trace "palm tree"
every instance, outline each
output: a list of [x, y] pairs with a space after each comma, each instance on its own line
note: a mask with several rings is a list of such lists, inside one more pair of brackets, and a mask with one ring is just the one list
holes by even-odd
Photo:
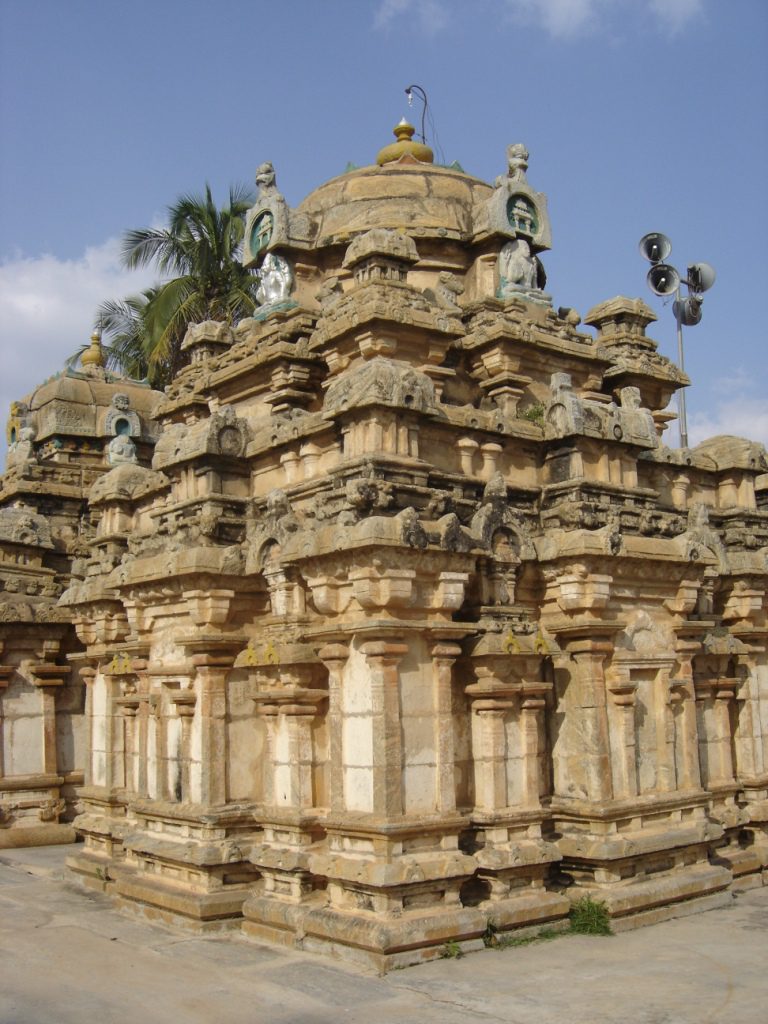
[[168, 227], [160, 229], [148, 228], [128, 231], [124, 237], [121, 256], [124, 267], [132, 269], [152, 264], [167, 279], [138, 296], [132, 296], [120, 302], [110, 301], [102, 303], [96, 318], [112, 341], [107, 350], [108, 360], [129, 374], [147, 376], [156, 387], [168, 382], [182, 365], [180, 346], [189, 323], [212, 319], [234, 323], [253, 312], [256, 305], [254, 277], [241, 264], [239, 258], [244, 229], [244, 216], [254, 199], [242, 185], [230, 188], [229, 205], [219, 210], [213, 200], [210, 187], [206, 185], [204, 196], [184, 195], [168, 209]]
[[[104, 346], [107, 368], [117, 369], [133, 379], [149, 378], [150, 370], [145, 342], [152, 335], [147, 314], [158, 291], [157, 287], [151, 287], [136, 295], [130, 296], [122, 300], [106, 300], [99, 308], [98, 315], [100, 328], [110, 337], [110, 343]], [[164, 382], [173, 376], [173, 366], [164, 364], [156, 367], [155, 377]], [[178, 352], [172, 352], [167, 362], [171, 364], [178, 360]]]

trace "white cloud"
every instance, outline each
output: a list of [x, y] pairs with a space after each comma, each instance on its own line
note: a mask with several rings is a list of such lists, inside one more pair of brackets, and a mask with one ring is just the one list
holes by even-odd
[[[139, 292], [156, 281], [156, 272], [146, 268], [136, 271], [125, 271], [119, 263], [119, 239], [110, 239], [102, 245], [88, 249], [80, 259], [60, 260], [50, 255], [30, 257], [19, 256], [0, 264], [0, 415], [4, 425], [12, 401], [23, 397], [44, 380], [62, 368], [66, 359], [88, 341], [97, 307], [107, 298], [119, 299]], [[4, 429], [0, 438], [0, 446], [5, 444]]]
[[405, 15], [412, 20], [416, 19], [421, 29], [428, 34], [432, 34], [444, 28], [448, 22], [448, 0], [381, 0], [378, 8], [374, 17], [374, 27], [381, 29], [389, 27], [392, 21], [401, 15]]
[[674, 34], [680, 31], [688, 23], [703, 14], [703, 0], [649, 0], [650, 13], [659, 20], [661, 30], [667, 30]]
[[[704, 412], [696, 412], [688, 416], [689, 445], [694, 446], [709, 437], [722, 434], [731, 435], [763, 443], [768, 447], [768, 407], [764, 399], [744, 396], [716, 402], [713, 408]], [[676, 426], [672, 425], [671, 432], [676, 431]]]
[[[618, 29], [628, 12], [646, 14], [661, 32], [674, 34], [703, 12], [705, 0], [487, 0], [486, 9], [495, 5], [505, 11], [517, 23], [539, 28], [556, 39], [571, 39], [594, 31]], [[394, 20], [404, 17], [417, 22], [424, 31], [433, 33], [449, 25], [449, 9], [458, 0], [380, 0], [374, 19], [375, 28], [388, 28]]]
[[566, 38], [576, 36], [595, 26], [603, 9], [616, 5], [616, 0], [503, 0], [512, 17], [526, 24], [535, 25], [544, 29], [552, 36]]

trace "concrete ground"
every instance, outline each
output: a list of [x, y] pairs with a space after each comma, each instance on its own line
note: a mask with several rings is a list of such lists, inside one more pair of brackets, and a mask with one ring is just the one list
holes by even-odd
[[79, 891], [68, 880], [63, 861], [71, 846], [0, 851], [0, 1024], [328, 1024], [347, 1021], [379, 1024], [466, 1024], [470, 1021], [515, 1024], [762, 1024], [768, 1019], [768, 886], [738, 895], [730, 906], [610, 937], [567, 936], [522, 947], [490, 950], [393, 972], [384, 978], [314, 955], [266, 947], [237, 938], [193, 937], [134, 921], [114, 912], [107, 897]]

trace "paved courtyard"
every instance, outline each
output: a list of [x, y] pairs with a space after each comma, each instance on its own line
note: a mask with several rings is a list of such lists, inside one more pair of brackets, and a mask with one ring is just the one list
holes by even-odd
[[0, 851], [0, 1024], [327, 1024], [350, 1021], [372, 1024], [465, 1024], [469, 1021], [540, 1024], [763, 1024], [768, 1018], [768, 886], [738, 895], [729, 907], [606, 938], [575, 936], [497, 951], [491, 950], [394, 972], [383, 978], [318, 956], [269, 948], [239, 939], [199, 938], [133, 921], [114, 911], [106, 897], [81, 893], [68, 881], [63, 861], [71, 847]]

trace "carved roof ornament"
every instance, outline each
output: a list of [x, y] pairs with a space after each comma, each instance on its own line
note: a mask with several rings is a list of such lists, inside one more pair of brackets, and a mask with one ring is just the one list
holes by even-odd
[[551, 229], [547, 209], [547, 198], [545, 194], [535, 191], [527, 182], [528, 151], [522, 143], [514, 143], [507, 148], [508, 173], [495, 178], [493, 194], [475, 212], [476, 232], [480, 234], [496, 235], [510, 239], [524, 239], [533, 255], [543, 250], [551, 248]]
[[255, 179], [259, 192], [255, 203], [246, 213], [242, 262], [245, 267], [256, 267], [262, 262], [269, 251], [282, 246], [289, 247], [293, 246], [306, 247], [310, 232], [310, 225], [307, 217], [290, 210], [283, 195], [277, 188], [274, 168], [271, 162], [264, 162], [257, 168]]
[[408, 267], [419, 261], [419, 255], [412, 237], [397, 231], [385, 228], [373, 228], [355, 238], [346, 250], [342, 265], [346, 268], [351, 269], [358, 283], [368, 280], [381, 279], [402, 281], [406, 280]]
[[130, 409], [130, 399], [128, 395], [122, 392], [117, 392], [112, 396], [111, 403], [104, 420], [104, 432], [109, 436], [115, 437], [119, 435], [125, 435], [130, 438], [141, 436], [141, 421], [137, 413]]
[[332, 382], [326, 394], [323, 408], [327, 412], [336, 413], [348, 408], [358, 408], [371, 405], [391, 406], [410, 409], [420, 412], [434, 412], [436, 408], [434, 384], [427, 375], [411, 367], [383, 357], [378, 356]]
[[393, 132], [397, 141], [382, 148], [377, 155], [376, 162], [380, 167], [394, 162], [411, 163], [433, 163], [434, 157], [432, 149], [425, 144], [413, 140], [415, 128], [404, 118], [394, 127]]
[[202, 322], [189, 324], [181, 346], [181, 352], [189, 351], [191, 355], [192, 362], [201, 362], [224, 351], [231, 346], [234, 339], [233, 331], [230, 325], [223, 321], [207, 320]]
[[95, 329], [91, 336], [89, 347], [84, 351], [81, 357], [81, 366], [84, 372], [93, 376], [104, 376], [105, 359], [101, 341], [101, 330]]

